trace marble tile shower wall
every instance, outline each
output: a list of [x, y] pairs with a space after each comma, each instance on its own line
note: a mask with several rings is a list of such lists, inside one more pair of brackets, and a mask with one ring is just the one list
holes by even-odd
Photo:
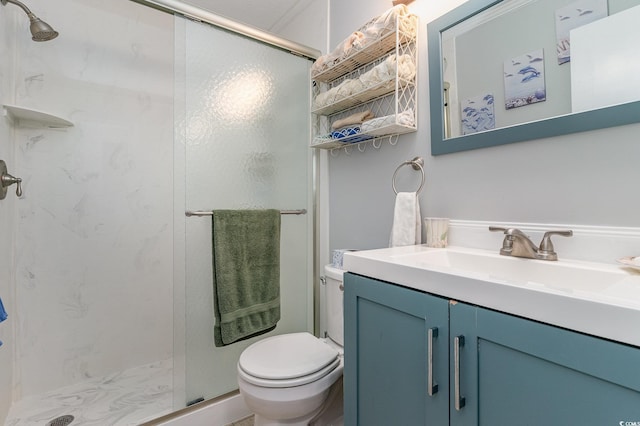
[[[13, 362], [12, 358], [14, 343], [13, 337], [14, 297], [14, 290], [12, 284], [12, 249], [15, 203], [15, 197], [8, 197], [0, 202], [0, 295], [10, 316], [8, 320], [0, 324], [0, 341], [4, 342], [0, 349], [0, 423], [4, 420], [11, 403], [11, 389], [13, 374]], [[0, 104], [10, 102], [12, 94], [13, 70], [11, 65], [14, 52], [13, 46], [14, 16], [10, 11], [0, 10], [0, 58], [6, 58], [0, 61]], [[7, 121], [0, 117], [0, 158], [8, 162], [9, 167], [13, 168], [14, 149], [11, 140], [12, 134], [11, 129]]]
[[17, 45], [15, 101], [20, 105], [55, 113], [73, 122], [76, 126], [63, 130], [20, 128], [15, 130], [16, 174], [23, 178], [24, 197], [16, 202], [16, 303], [13, 309], [17, 323], [14, 399], [34, 395], [91, 378], [172, 357], [173, 131], [173, 17], [127, 0], [57, 0], [29, 0], [29, 7], [61, 33], [57, 39], [44, 43], [31, 42], [26, 19], [19, 21], [14, 37]]

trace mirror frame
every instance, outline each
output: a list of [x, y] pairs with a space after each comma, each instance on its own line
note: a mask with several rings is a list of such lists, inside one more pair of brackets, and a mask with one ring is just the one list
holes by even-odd
[[612, 127], [640, 122], [640, 100], [582, 112], [567, 114], [467, 135], [445, 138], [444, 129], [444, 92], [442, 72], [443, 57], [441, 47], [442, 32], [471, 17], [505, 0], [468, 0], [467, 2], [427, 24], [429, 85], [430, 95], [431, 155], [438, 155], [531, 140]]

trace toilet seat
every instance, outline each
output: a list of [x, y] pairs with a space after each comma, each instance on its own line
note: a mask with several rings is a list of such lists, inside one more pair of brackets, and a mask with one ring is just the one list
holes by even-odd
[[317, 371], [312, 374], [291, 379], [283, 379], [277, 380], [271, 379], [264, 379], [249, 375], [240, 367], [238, 370], [238, 375], [247, 382], [257, 386], [269, 388], [285, 388], [301, 386], [318, 380], [329, 374], [340, 365], [340, 359], [336, 358], [332, 363], [321, 370]]
[[300, 386], [318, 380], [337, 368], [340, 363], [340, 358], [337, 350], [309, 333], [305, 332], [280, 335], [267, 338], [255, 343], [243, 351], [238, 362], [238, 371], [244, 380], [255, 385], [274, 388]]

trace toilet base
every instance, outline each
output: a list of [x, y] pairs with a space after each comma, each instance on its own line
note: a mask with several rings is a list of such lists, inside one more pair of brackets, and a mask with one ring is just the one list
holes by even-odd
[[282, 420], [274, 420], [265, 418], [257, 414], [254, 415], [254, 426], [309, 426], [311, 420], [315, 417], [322, 411], [322, 406], [315, 411], [306, 416], [298, 418], [292, 419]]
[[317, 414], [315, 418], [308, 424], [311, 426], [344, 426], [343, 413], [344, 415], [344, 403], [343, 378], [341, 377], [332, 387], [329, 395], [322, 408], [321, 412]]
[[284, 420], [275, 420], [266, 418], [257, 414], [254, 415], [254, 426], [343, 426], [343, 378], [341, 377], [331, 387], [325, 401], [318, 409], [302, 417]]

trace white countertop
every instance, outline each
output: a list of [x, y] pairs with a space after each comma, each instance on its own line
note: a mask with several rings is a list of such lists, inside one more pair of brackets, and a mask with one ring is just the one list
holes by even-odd
[[[554, 262], [499, 256], [498, 250], [492, 251], [451, 246], [445, 249], [434, 249], [421, 245], [345, 253], [343, 268], [347, 271], [437, 295], [558, 326], [596, 336], [640, 347], [640, 271], [620, 265], [572, 260], [561, 260]], [[483, 261], [461, 265], [445, 261], [449, 254]], [[436, 262], [425, 261], [426, 256], [442, 259]], [[533, 281], [525, 277], [530, 273], [536, 277]]]

